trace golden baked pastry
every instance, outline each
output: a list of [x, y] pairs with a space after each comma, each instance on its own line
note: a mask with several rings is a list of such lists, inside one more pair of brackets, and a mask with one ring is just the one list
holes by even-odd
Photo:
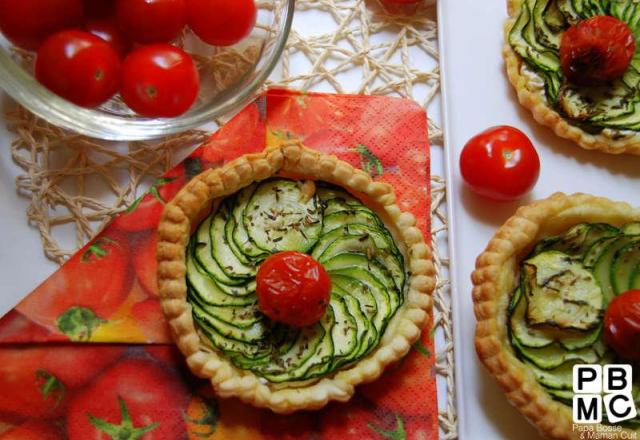
[[[572, 365], [576, 363], [612, 363], [616, 356], [602, 338], [602, 316], [609, 300], [629, 288], [627, 276], [619, 286], [609, 284], [610, 274], [606, 269], [615, 266], [613, 262], [601, 258], [627, 257], [626, 250], [636, 243], [640, 217], [640, 211], [627, 204], [584, 194], [565, 195], [558, 193], [548, 198], [520, 208], [496, 233], [478, 259], [472, 276], [474, 309], [477, 320], [475, 344], [479, 358], [503, 389], [509, 401], [544, 435], [554, 438], [579, 438], [579, 432], [573, 429], [571, 377]], [[623, 426], [627, 432], [638, 428], [639, 422], [635, 419]], [[634, 253], [634, 266], [640, 262]]]
[[[194, 374], [210, 380], [217, 394], [223, 397], [237, 397], [248, 403], [281, 413], [320, 408], [332, 400], [346, 401], [352, 396], [356, 385], [375, 380], [387, 365], [404, 356], [419, 336], [428, 319], [432, 303], [430, 295], [434, 287], [434, 271], [430, 251], [411, 214], [400, 212], [392, 188], [387, 184], [372, 181], [369, 175], [336, 158], [292, 142], [260, 153], [244, 155], [220, 168], [207, 170], [187, 184], [166, 207], [159, 227], [158, 260], [158, 280], [162, 306], [178, 345]], [[333, 338], [329, 343], [331, 354], [322, 353], [323, 336], [314, 339], [313, 328], [303, 328], [282, 348], [290, 329], [270, 323], [256, 307], [253, 275], [265, 254], [290, 250], [304, 251], [318, 258], [330, 274], [343, 274], [333, 280], [334, 287], [346, 298], [359, 291], [382, 295], [362, 310], [349, 309], [354, 328], [335, 328], [344, 321], [336, 315], [344, 312], [334, 302], [334, 290], [329, 310], [317, 328]], [[354, 274], [345, 273], [339, 263], [316, 250], [321, 244], [337, 243], [345, 233], [351, 241], [339, 243], [345, 249], [363, 251], [350, 254]], [[327, 217], [329, 204], [322, 196], [350, 207], [347, 215], [361, 215], [358, 225], [345, 224], [342, 230], [325, 231], [329, 223], [346, 220]], [[250, 264], [230, 263], [210, 270], [223, 270], [214, 277], [203, 276], [202, 259], [215, 265], [221, 260], [247, 257]], [[217, 234], [223, 234], [226, 228], [236, 255], [216, 255]], [[372, 262], [369, 276], [356, 266], [367, 254]], [[301, 217], [283, 225], [277, 214]], [[266, 209], [267, 205], [286, 207], [287, 214]], [[218, 316], [231, 310], [223, 306], [235, 306], [231, 319]], [[292, 346], [300, 349], [295, 355], [288, 355]], [[325, 319], [333, 320], [333, 327], [325, 327]], [[322, 213], [324, 230], [317, 225]], [[359, 304], [348, 298], [340, 303]], [[218, 288], [226, 290], [216, 298]], [[399, 272], [396, 264], [405, 261]], [[240, 327], [227, 327], [228, 321]]]
[[558, 136], [569, 139], [586, 149], [615, 154], [625, 153], [640, 154], [640, 96], [638, 87], [640, 83], [640, 56], [637, 51], [623, 77], [605, 85], [596, 87], [581, 86], [568, 82], [561, 67], [559, 47], [562, 36], [569, 26], [597, 15], [607, 15], [615, 17], [626, 23], [636, 36], [639, 30], [636, 18], [640, 12], [640, 6], [634, 2], [598, 2], [590, 0], [569, 1], [565, 0], [508, 0], [509, 17], [504, 26], [505, 40], [503, 55], [509, 80], [516, 90], [519, 102], [532, 113], [537, 122], [551, 128]]

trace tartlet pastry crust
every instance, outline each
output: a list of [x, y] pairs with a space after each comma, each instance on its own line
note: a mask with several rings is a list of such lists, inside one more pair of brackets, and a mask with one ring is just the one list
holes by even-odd
[[640, 209], [633, 208], [628, 204], [580, 193], [571, 195], [556, 193], [548, 198], [522, 207], [498, 230], [476, 262], [476, 270], [472, 273], [474, 309], [477, 321], [475, 343], [477, 354], [484, 365], [497, 380], [511, 403], [534, 425], [546, 436], [560, 439], [579, 438], [579, 431], [573, 429], [571, 408], [553, 399], [536, 380], [532, 371], [516, 357], [510, 342], [507, 327], [507, 307], [518, 277], [517, 269], [519, 261], [531, 250], [536, 242], [545, 237], [562, 233], [579, 222], [602, 222], [617, 226], [640, 220]]
[[560, 137], [568, 139], [576, 143], [583, 148], [589, 150], [597, 150], [611, 154], [620, 154], [625, 153], [629, 154], [640, 155], [640, 133], [624, 135], [618, 130], [608, 129], [615, 133], [620, 133], [620, 138], [616, 139], [602, 134], [591, 134], [576, 126], [571, 124], [549, 105], [544, 94], [544, 91], [532, 86], [529, 78], [521, 72], [524, 62], [521, 58], [512, 48], [508, 41], [509, 33], [515, 23], [522, 4], [524, 0], [507, 0], [509, 17], [504, 26], [505, 40], [502, 53], [505, 62], [508, 79], [514, 87], [520, 104], [532, 112], [534, 119], [539, 123], [550, 128]]
[[[395, 195], [390, 185], [373, 181], [368, 174], [336, 158], [292, 142], [254, 154], [244, 155], [220, 168], [207, 170], [189, 182], [165, 208], [158, 230], [158, 283], [162, 307], [178, 347], [184, 355], [192, 372], [198, 376], [209, 379], [217, 394], [222, 397], [236, 397], [255, 406], [268, 408], [278, 413], [289, 413], [303, 409], [319, 409], [332, 400], [346, 401], [352, 396], [356, 385], [378, 379], [387, 365], [403, 357], [420, 335], [429, 318], [432, 302], [431, 294], [435, 285], [435, 271], [430, 248], [426, 244], [413, 216], [400, 210], [395, 203]], [[376, 211], [383, 214], [397, 234], [399, 247], [404, 247], [407, 268], [410, 272], [405, 302], [394, 316], [377, 348], [354, 365], [336, 371], [321, 379], [308, 383], [271, 384], [250, 371], [238, 369], [222, 355], [212, 350], [201, 341], [193, 322], [191, 308], [187, 300], [185, 252], [193, 227], [199, 222], [200, 214], [215, 199], [227, 196], [252, 183], [278, 174], [295, 175], [308, 179], [328, 181], [365, 196], [374, 202]]]

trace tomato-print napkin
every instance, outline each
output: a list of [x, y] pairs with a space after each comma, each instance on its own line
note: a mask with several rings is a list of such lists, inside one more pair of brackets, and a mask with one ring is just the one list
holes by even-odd
[[369, 172], [376, 179], [394, 185], [401, 208], [414, 213], [426, 238], [430, 230], [429, 155], [426, 112], [416, 104], [399, 98], [298, 93], [284, 90], [272, 90], [254, 101], [185, 160], [157, 181], [147, 193], [0, 320], [0, 440], [99, 439], [344, 439], [436, 439], [438, 434], [432, 334], [429, 326], [406, 358], [389, 368], [380, 380], [360, 387], [349, 403], [331, 403], [324, 410], [281, 416], [243, 404], [235, 399], [217, 399], [206, 382], [190, 374], [181, 355], [174, 347], [158, 302], [155, 273], [156, 227], [164, 205], [188, 180], [206, 168], [218, 166], [245, 153], [259, 151], [284, 139], [300, 138], [305, 145], [335, 155]]

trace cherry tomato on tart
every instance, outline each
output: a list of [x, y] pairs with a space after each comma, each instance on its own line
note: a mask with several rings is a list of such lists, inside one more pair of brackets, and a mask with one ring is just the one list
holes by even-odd
[[[434, 275], [429, 253], [412, 215], [400, 212], [387, 184], [371, 181], [371, 176], [329, 156], [294, 143], [243, 157], [195, 177], [167, 206], [158, 230], [158, 286], [163, 308], [178, 341], [200, 341], [189, 346], [178, 343], [194, 373], [209, 378], [220, 397], [235, 397], [280, 413], [320, 408], [330, 400], [346, 400], [354, 393], [354, 385], [377, 378], [386, 366], [405, 355], [427, 321]], [[362, 200], [348, 191], [362, 193]], [[201, 212], [211, 210], [204, 220]]]
[[304, 327], [319, 321], [325, 313], [329, 300], [331, 288], [331, 281], [324, 267], [310, 256], [302, 253], [289, 251], [273, 254], [260, 264], [256, 277], [256, 290], [260, 311], [272, 320], [296, 327]]
[[629, 290], [614, 298], [609, 304], [605, 314], [604, 321], [605, 341], [624, 359], [635, 361], [640, 360], [640, 290]]
[[526, 135], [516, 128], [508, 126], [496, 126], [488, 129], [471, 138], [465, 145], [460, 156], [460, 168], [463, 179], [476, 193], [497, 200], [505, 201], [518, 199], [531, 190], [537, 181], [539, 174], [540, 164], [538, 155], [531, 142]]
[[634, 2], [619, 1], [595, 2], [548, 0], [509, 0], [508, 7], [510, 16], [505, 27], [505, 44], [503, 52], [506, 64], [508, 78], [517, 91], [519, 102], [532, 112], [536, 121], [553, 129], [557, 135], [572, 140], [585, 149], [595, 149], [614, 154], [625, 153], [640, 154], [640, 95], [629, 91], [636, 90], [640, 81], [640, 58], [634, 34], [637, 34], [637, 18], [640, 6]]
[[65, 30], [57, 33], [47, 38], [38, 51], [35, 66], [35, 75], [38, 81], [53, 92], [78, 105], [86, 107], [94, 107], [100, 105], [117, 92], [120, 81], [120, 63], [118, 54], [112, 46], [102, 39], [87, 32], [76, 30]]
[[[510, 401], [546, 436], [556, 438], [575, 438], [572, 409], [574, 396], [572, 379], [575, 364], [605, 365], [634, 362], [640, 359], [638, 343], [640, 287], [640, 210], [632, 208], [627, 204], [585, 194], [566, 195], [559, 193], [520, 208], [496, 233], [484, 253], [479, 256], [472, 278], [474, 285], [473, 295], [477, 320], [475, 345], [479, 358], [500, 383]], [[605, 411], [600, 426], [594, 426], [593, 430], [604, 430], [615, 424], [622, 436], [636, 436], [640, 430], [640, 418], [612, 422]], [[640, 386], [640, 382], [636, 376], [632, 380], [633, 391]]]
[[628, 25], [615, 17], [607, 16], [595, 16], [569, 27], [562, 37], [559, 51], [562, 70], [568, 80], [578, 84], [588, 86], [605, 84], [621, 77], [627, 69], [636, 51], [636, 43], [632, 32]]
[[186, 112], [196, 100], [199, 89], [199, 74], [191, 57], [181, 49], [168, 44], [153, 44], [140, 47], [131, 52], [125, 59], [122, 66], [122, 84], [120, 92], [125, 103], [133, 110], [141, 115], [151, 117], [174, 117]]

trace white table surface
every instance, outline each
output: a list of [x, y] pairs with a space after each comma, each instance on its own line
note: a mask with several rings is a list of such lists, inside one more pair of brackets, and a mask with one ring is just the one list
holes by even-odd
[[[494, 379], [486, 373], [477, 360], [474, 345], [475, 318], [472, 307], [470, 274], [474, 268], [475, 260], [496, 230], [514, 212], [516, 207], [531, 199], [543, 198], [557, 191], [591, 193], [640, 205], [640, 157], [614, 156], [583, 150], [572, 143], [558, 138], [548, 129], [537, 124], [527, 110], [519, 106], [515, 94], [507, 80], [500, 52], [503, 43], [502, 26], [507, 16], [505, 0], [448, 0], [439, 3], [441, 55], [441, 67], [444, 76], [443, 99], [445, 110], [445, 145], [448, 155], [448, 187], [452, 284], [460, 439], [526, 439], [540, 438], [519, 413], [509, 405]], [[537, 186], [527, 199], [512, 203], [495, 203], [478, 198], [463, 186], [457, 164], [460, 152], [466, 141], [475, 134], [489, 127], [504, 124], [513, 125], [523, 130], [537, 147], [541, 162], [541, 173]]]

